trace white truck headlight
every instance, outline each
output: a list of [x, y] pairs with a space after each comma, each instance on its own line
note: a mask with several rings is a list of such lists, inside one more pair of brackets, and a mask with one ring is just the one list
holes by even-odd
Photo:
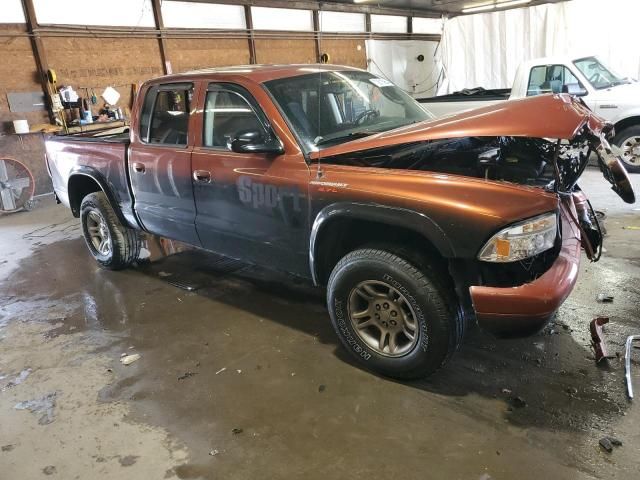
[[478, 255], [478, 260], [489, 262], [512, 262], [532, 257], [553, 247], [557, 236], [557, 213], [548, 213], [524, 221], [511, 226], [500, 231], [491, 238], [480, 251]]

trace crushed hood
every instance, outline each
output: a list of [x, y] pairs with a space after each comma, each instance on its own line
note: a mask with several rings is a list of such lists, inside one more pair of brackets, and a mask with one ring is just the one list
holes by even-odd
[[606, 121], [589, 110], [581, 101], [566, 94], [550, 94], [518, 100], [507, 101], [440, 119], [421, 122], [330, 147], [311, 154], [311, 159], [316, 159], [320, 156], [330, 156], [414, 142], [465, 137], [481, 137], [504, 136], [561, 139], [572, 140], [587, 123], [591, 131], [597, 136], [610, 127]]
[[581, 100], [566, 94], [549, 94], [518, 100], [507, 101], [444, 118], [417, 123], [326, 148], [309, 154], [312, 160], [366, 152], [372, 150], [420, 142], [475, 137], [522, 137], [538, 139], [572, 140], [585, 130], [585, 125], [595, 142], [594, 147], [599, 159], [599, 166], [605, 178], [611, 185], [613, 190], [627, 203], [635, 203], [635, 195], [627, 173], [617, 155], [612, 150], [606, 138], [612, 129], [612, 125], [589, 109]]

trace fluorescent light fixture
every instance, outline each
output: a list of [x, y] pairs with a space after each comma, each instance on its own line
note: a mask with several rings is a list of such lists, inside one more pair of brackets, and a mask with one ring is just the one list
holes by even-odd
[[482, 11], [492, 10], [496, 8], [495, 3], [491, 2], [493, 3], [475, 4], [468, 5], [463, 7], [462, 12], [463, 13], [481, 12]]
[[505, 1], [498, 1], [495, 8], [513, 7], [511, 6], [524, 5], [529, 3], [533, 0], [507, 0]]
[[512, 6], [524, 5], [529, 3], [533, 0], [499, 0], [488, 3], [472, 4], [464, 6], [461, 13], [470, 13], [486, 11], [493, 10], [497, 8], [514, 7]]

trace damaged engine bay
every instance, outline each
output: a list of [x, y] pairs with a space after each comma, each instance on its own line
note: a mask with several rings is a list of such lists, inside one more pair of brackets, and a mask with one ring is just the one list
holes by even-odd
[[322, 158], [322, 163], [369, 167], [424, 171], [476, 177], [490, 180], [511, 182], [526, 185], [543, 187], [553, 191], [558, 186], [557, 190], [561, 192], [570, 192], [587, 165], [589, 156], [592, 151], [588, 137], [582, 136], [571, 142], [563, 141], [559, 143], [545, 139], [521, 137], [465, 137], [418, 142], [362, 151]]

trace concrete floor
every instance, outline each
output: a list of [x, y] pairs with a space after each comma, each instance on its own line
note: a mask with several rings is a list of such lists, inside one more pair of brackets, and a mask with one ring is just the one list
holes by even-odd
[[[626, 206], [606, 188], [597, 171], [587, 171], [582, 183], [597, 209], [608, 212], [606, 254], [598, 264], [583, 263], [578, 287], [558, 314], [556, 322], [532, 338], [500, 341], [472, 328], [462, 349], [446, 368], [428, 380], [404, 384], [377, 377], [354, 366], [335, 340], [323, 302], [323, 293], [292, 279], [189, 251], [146, 266], [121, 272], [101, 271], [88, 255], [76, 221], [64, 208], [44, 199], [34, 211], [0, 217], [0, 477], [10, 479], [54, 478], [235, 479], [283, 478], [526, 479], [637, 478], [640, 466], [640, 407], [626, 400], [621, 359], [596, 367], [589, 344], [588, 323], [597, 314], [611, 317], [606, 336], [612, 353], [622, 353], [625, 335], [640, 332], [640, 231], [622, 227], [640, 225], [640, 205]], [[597, 440], [611, 434], [624, 442], [610, 454], [601, 450]], [[122, 353], [140, 353], [141, 359], [126, 367], [119, 362]], [[612, 304], [596, 303], [596, 295], [602, 291], [616, 296]], [[169, 282], [186, 282], [199, 288], [191, 293]], [[635, 363], [634, 381], [640, 393], [640, 365]], [[640, 176], [635, 176], [636, 191], [640, 192]]]

